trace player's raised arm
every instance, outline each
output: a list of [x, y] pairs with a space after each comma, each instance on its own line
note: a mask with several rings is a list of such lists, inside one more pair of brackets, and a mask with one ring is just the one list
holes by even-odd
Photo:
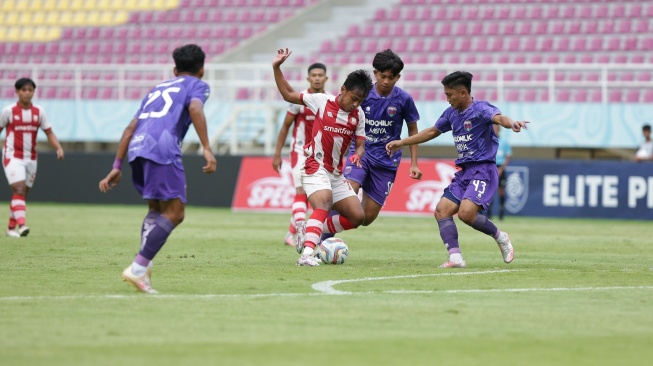
[[275, 58], [272, 63], [274, 75], [275, 80], [277, 87], [285, 101], [295, 104], [303, 104], [300, 98], [300, 93], [294, 91], [283, 75], [280, 68], [281, 64], [289, 57], [292, 52], [287, 49], [279, 49]]
[[528, 121], [515, 121], [510, 117], [505, 115], [497, 114], [492, 119], [493, 122], [498, 124], [505, 128], [510, 128], [515, 132], [519, 132], [523, 129], [527, 129]]
[[392, 154], [396, 151], [407, 145], [413, 145], [422, 143], [430, 140], [439, 136], [442, 133], [434, 127], [429, 128], [425, 129], [414, 135], [400, 140], [396, 140], [389, 142], [386, 146], [386, 150], [388, 154]]
[[203, 168], [204, 173], [209, 174], [214, 173], [216, 170], [217, 162], [210, 148], [207, 129], [206, 118], [203, 110], [204, 106], [202, 102], [196, 99], [192, 99], [188, 107], [189, 113], [193, 125], [198, 135], [203, 150], [203, 157], [205, 158], [206, 164]]

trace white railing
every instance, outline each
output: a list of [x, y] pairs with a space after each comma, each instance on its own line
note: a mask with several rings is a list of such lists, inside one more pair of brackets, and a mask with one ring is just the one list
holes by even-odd
[[[496, 91], [497, 101], [503, 101], [507, 90], [530, 88], [547, 89], [547, 101], [554, 102], [556, 90], [568, 88], [601, 89], [601, 101], [607, 102], [609, 89], [622, 89], [650, 88], [653, 74], [653, 64], [444, 64], [438, 65], [410, 64], [405, 67], [398, 85], [408, 90], [436, 88], [441, 91], [440, 75], [457, 70], [465, 70], [476, 74], [472, 87]], [[89, 90], [100, 88], [112, 88], [111, 99], [141, 99], [153, 85], [172, 76], [173, 65], [119, 64], [0, 64], [0, 95], [5, 98], [12, 95], [14, 81], [20, 77], [31, 77], [37, 82], [37, 98], [60, 98], [82, 100], [89, 98], [102, 99]], [[243, 64], [206, 64], [204, 78], [211, 86], [215, 97], [225, 101], [244, 100], [260, 102], [281, 100], [274, 83], [270, 64]], [[330, 78], [326, 86], [329, 91], [337, 91], [349, 71], [360, 68], [370, 70], [372, 65], [328, 65]], [[281, 67], [292, 85], [299, 89], [306, 86], [306, 65], [289, 64]], [[512, 78], [519, 72], [546, 73], [546, 77], [523, 81]], [[433, 73], [434, 77], [429, 80], [411, 79], [405, 76], [411, 73], [421, 74]], [[622, 79], [621, 74], [633, 73], [648, 74], [640, 80]], [[570, 80], [568, 73], [577, 73], [581, 80]], [[494, 74], [488, 79], [487, 74]]]

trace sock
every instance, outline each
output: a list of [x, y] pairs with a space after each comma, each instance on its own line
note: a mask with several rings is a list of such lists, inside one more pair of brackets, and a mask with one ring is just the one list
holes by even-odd
[[315, 248], [321, 236], [323, 229], [323, 224], [326, 219], [328, 215], [328, 211], [321, 209], [314, 209], [307, 223], [306, 232], [306, 239], [304, 245], [313, 249]]
[[475, 229], [493, 237], [496, 239], [499, 237], [500, 232], [496, 226], [487, 217], [483, 215], [477, 214], [476, 220], [474, 222], [471, 226]]
[[11, 204], [10, 206], [10, 216], [8, 224], [8, 229], [12, 230], [16, 228], [17, 223], [16, 219], [15, 219], [13, 211], [11, 209]]
[[151, 261], [143, 256], [139, 253], [140, 254], [137, 254], [132, 264], [132, 273], [137, 276], [141, 276], [145, 274], [147, 270], [147, 269], [150, 265]]
[[146, 231], [150, 232], [149, 231], [152, 229], [155, 219], [160, 216], [160, 212], [156, 211], [149, 211], [145, 218], [144, 218], [141, 229], [141, 237], [142, 239], [145, 232]]
[[290, 224], [288, 230], [289, 233], [293, 235], [295, 235], [297, 232], [296, 227], [296, 223], [293, 216], [291, 216], [290, 220]]
[[138, 254], [151, 261], [160, 250], [165, 243], [172, 230], [175, 228], [174, 224], [164, 216], [162, 215], [156, 218], [149, 230], [144, 231], [142, 241], [141, 250]]
[[[326, 231], [323, 230], [323, 233], [320, 239], [320, 243], [325, 240], [329, 238], [331, 238], [335, 236], [335, 233], [330, 232]], [[331, 218], [334, 216], [339, 214], [338, 211], [332, 210], [331, 210], [327, 219]], [[325, 224], [323, 228], [326, 228], [326, 222], [325, 220]]]
[[10, 208], [12, 212], [17, 224], [21, 226], [25, 225], [26, 215], [26, 208], [25, 195], [14, 194], [10, 204]]
[[355, 227], [346, 217], [338, 214], [339, 215], [332, 216], [327, 218], [324, 223], [324, 228], [323, 233], [331, 233], [333, 234], [348, 230], [354, 229]]
[[440, 235], [446, 248], [450, 254], [457, 253], [461, 253], [458, 240], [458, 232], [453, 217], [448, 217], [437, 221], [438, 223]]
[[449, 259], [451, 262], [458, 263], [462, 262], [463, 259], [461, 253], [451, 253], [449, 257]]
[[305, 246], [304, 251], [303, 249], [302, 255], [306, 255], [308, 256], [313, 255], [314, 251], [314, 249], [313, 247]]
[[296, 235], [296, 222], [306, 220], [307, 204], [307, 194], [296, 194], [293, 201], [292, 206], [292, 210], [291, 223], [289, 228], [289, 232]]

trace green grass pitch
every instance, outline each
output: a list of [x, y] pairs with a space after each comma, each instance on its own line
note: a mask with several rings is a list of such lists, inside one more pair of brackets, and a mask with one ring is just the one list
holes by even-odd
[[120, 275], [138, 250], [140, 225], [146, 206], [28, 204], [28, 222], [32, 230], [28, 238], [0, 238], [0, 365], [441, 365], [649, 365], [653, 357], [653, 224], [639, 221], [522, 218], [513, 216], [497, 224], [511, 235], [516, 255], [513, 264], [505, 265], [493, 240], [457, 221], [461, 247], [469, 268], [453, 270], [436, 268], [447, 258], [433, 218], [380, 218], [372, 225], [340, 235], [350, 246], [350, 256], [343, 266], [297, 267], [295, 250], [282, 244], [290, 214], [233, 213], [223, 209], [187, 207], [185, 222], [177, 228], [155, 260], [152, 285], [160, 295], [141, 294], [121, 281]]

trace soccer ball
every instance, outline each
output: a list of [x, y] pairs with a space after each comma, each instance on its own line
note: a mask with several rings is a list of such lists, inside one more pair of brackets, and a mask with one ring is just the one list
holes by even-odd
[[318, 256], [324, 263], [329, 264], [343, 264], [348, 256], [348, 246], [342, 239], [333, 237], [324, 240], [320, 243], [318, 251]]

